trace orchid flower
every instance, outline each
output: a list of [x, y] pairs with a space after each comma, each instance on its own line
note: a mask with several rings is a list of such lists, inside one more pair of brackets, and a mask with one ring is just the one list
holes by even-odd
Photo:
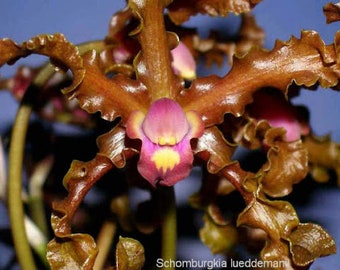
[[[137, 168], [140, 175], [146, 182], [151, 191], [163, 186], [172, 186], [186, 178], [195, 164], [203, 168], [202, 188], [193, 198], [193, 204], [205, 212], [205, 227], [200, 238], [209, 246], [220, 245], [213, 236], [216, 232], [220, 238], [236, 239], [231, 224], [220, 215], [216, 205], [217, 197], [237, 190], [247, 204], [236, 220], [237, 226], [255, 227], [267, 233], [266, 243], [261, 252], [261, 258], [266, 261], [286, 261], [287, 269], [309, 266], [316, 258], [336, 252], [334, 240], [323, 228], [311, 223], [301, 223], [292, 205], [285, 201], [268, 199], [286, 196], [292, 191], [293, 185], [303, 180], [308, 173], [310, 160], [308, 154], [316, 146], [301, 139], [310, 132], [309, 126], [305, 129], [292, 112], [292, 107], [273, 97], [257, 94], [264, 88], [275, 89], [280, 95], [287, 96], [291, 85], [308, 88], [318, 84], [325, 88], [338, 88], [340, 75], [339, 56], [340, 33], [336, 33], [334, 43], [327, 46], [315, 31], [302, 31], [300, 38], [293, 37], [287, 42], [278, 41], [271, 51], [255, 47], [234, 57], [230, 71], [223, 77], [214, 76], [196, 77], [191, 52], [195, 50], [194, 42], [184, 43], [176, 33], [175, 24], [179, 25], [198, 13], [224, 17], [229, 13], [241, 14], [250, 11], [260, 0], [227, 1], [129, 0], [126, 8], [113, 16], [108, 36], [103, 42], [75, 47], [61, 34], [37, 36], [20, 45], [9, 39], [0, 40], [0, 66], [33, 53], [49, 56], [59, 68], [69, 68], [73, 75], [73, 83], [61, 91], [70, 100], [77, 100], [81, 108], [91, 114], [99, 112], [102, 118], [112, 123], [112, 129], [97, 138], [98, 154], [89, 162], [73, 161], [63, 181], [68, 193], [66, 199], [53, 203], [52, 226], [56, 237], [49, 243], [47, 256], [50, 264], [57, 269], [66, 269], [70, 264], [82, 269], [92, 269], [97, 253], [95, 242], [90, 235], [72, 233], [70, 224], [77, 208], [91, 187], [105, 174], [113, 168], [124, 168], [129, 160], [133, 164], [133, 157], [138, 156]], [[236, 147], [260, 148], [265, 144], [268, 148], [267, 159], [257, 172], [245, 171], [233, 157]], [[262, 42], [263, 33], [256, 28], [257, 38], [247, 39], [247, 49]], [[272, 107], [285, 115], [283, 119], [277, 118]], [[221, 248], [214, 249], [227, 254], [229, 243]], [[173, 23], [167, 29], [164, 16]], [[27, 91], [35, 91], [35, 81]], [[329, 159], [336, 164], [335, 158], [329, 155]], [[195, 39], [196, 33], [187, 38]]]

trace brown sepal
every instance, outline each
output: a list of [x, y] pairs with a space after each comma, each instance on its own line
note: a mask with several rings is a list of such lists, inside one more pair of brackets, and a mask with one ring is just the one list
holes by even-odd
[[[308, 172], [308, 152], [300, 140], [292, 142], [287, 142], [283, 140], [277, 140], [277, 135], [274, 133], [282, 131], [280, 129], [272, 128], [266, 134], [266, 140], [267, 144], [270, 148], [267, 154], [267, 161], [258, 172], [260, 175], [263, 174], [263, 178], [261, 179], [262, 189], [267, 195], [274, 197], [280, 197], [288, 195], [293, 189], [292, 185], [297, 183], [304, 179]], [[282, 134], [278, 136], [282, 138]]]
[[194, 80], [187, 91], [182, 91], [180, 96], [177, 99], [185, 111], [196, 110], [202, 117], [206, 126], [222, 123], [224, 114], [230, 113], [240, 117], [244, 112], [245, 106], [251, 102], [253, 93], [258, 90], [265, 87], [271, 87], [276, 88], [287, 94], [288, 87], [294, 82], [298, 85], [312, 86], [318, 83], [325, 88], [337, 86], [340, 73], [340, 67], [338, 61], [338, 47], [340, 36], [340, 32], [336, 34], [334, 44], [326, 46], [316, 31], [303, 31], [300, 39], [293, 37], [287, 42], [277, 41], [273, 50], [267, 51], [257, 48], [255, 48], [242, 58], [236, 58], [230, 72], [222, 78], [215, 76], [211, 76]]
[[339, 21], [340, 19], [340, 2], [336, 3], [327, 3], [323, 8], [324, 15], [326, 16], [326, 21], [328, 24], [334, 22]]
[[206, 128], [203, 135], [198, 139], [197, 144], [194, 149], [194, 153], [200, 158], [207, 161], [207, 168], [210, 173], [215, 174], [219, 172], [223, 168], [232, 162], [231, 157], [234, 152], [235, 148], [232, 144], [228, 143], [221, 132], [217, 127]]
[[199, 14], [207, 14], [211, 16], [226, 16], [230, 13], [233, 13], [237, 15], [248, 12], [254, 8], [261, 0], [198, 0], [190, 0], [186, 1], [174, 0], [168, 7], [169, 11], [169, 15], [172, 21], [177, 24], [181, 24], [188, 20], [192, 16]]
[[140, 21], [140, 24], [133, 34], [137, 34], [137, 36], [141, 46], [141, 50], [134, 60], [134, 64], [137, 78], [144, 84], [147, 89], [152, 101], [165, 97], [170, 98], [175, 98], [177, 94], [182, 88], [181, 81], [175, 76], [171, 66], [171, 57], [170, 50], [174, 48], [178, 42], [178, 36], [174, 33], [170, 33], [166, 32], [163, 12], [165, 8], [171, 1], [167, 0], [158, 0], [153, 2], [142, 0], [144, 1], [129, 0], [129, 6]]
[[134, 239], [130, 238], [128, 238], [120, 237], [116, 247], [116, 270], [139, 270], [143, 267], [145, 260], [144, 252], [144, 248], [140, 242]]
[[0, 67], [5, 63], [12, 64], [20, 58], [25, 57], [31, 54], [41, 54], [50, 57], [52, 63], [62, 69], [70, 69], [73, 74], [73, 80], [71, 85], [63, 89], [63, 93], [68, 93], [74, 90], [82, 81], [85, 75], [85, 71], [82, 59], [76, 46], [71, 43], [61, 34], [55, 34], [53, 35], [41, 35], [34, 37], [20, 45], [9, 39], [4, 39], [0, 40], [0, 49], [1, 53], [0, 60]]
[[206, 214], [203, 217], [204, 225], [199, 232], [200, 238], [203, 243], [209, 247], [212, 254], [225, 254], [229, 252], [232, 247], [236, 244], [238, 239], [237, 235], [237, 231], [233, 224], [230, 223], [221, 225], [217, 224]]
[[85, 234], [73, 234], [63, 238], [55, 238], [48, 243], [47, 250], [47, 259], [52, 269], [63, 269], [86, 270], [92, 270], [96, 257], [98, 250], [95, 243], [93, 238], [89, 235]]
[[303, 144], [306, 149], [308, 149], [308, 155], [310, 166], [311, 174], [315, 180], [320, 182], [324, 182], [328, 181], [330, 177], [328, 170], [333, 170], [336, 172], [338, 185], [340, 185], [340, 145], [337, 143], [331, 140], [329, 136], [321, 137], [311, 135], [303, 139]]
[[83, 56], [84, 62], [84, 67], [86, 71], [86, 75], [83, 81], [76, 90], [69, 94], [69, 98], [76, 98], [79, 102], [81, 107], [90, 113], [94, 113], [100, 111], [103, 119], [110, 121], [114, 121], [118, 116], [122, 117], [123, 125], [133, 110], [140, 110], [144, 111], [148, 108], [149, 102], [148, 96], [143, 85], [137, 81], [131, 79], [126, 76], [117, 74], [113, 79], [107, 78], [101, 70], [100, 67], [100, 63], [96, 51], [90, 51]]
[[287, 237], [290, 245], [290, 250], [294, 263], [299, 266], [304, 266], [308, 265], [312, 262], [319, 257], [325, 256], [336, 253], [336, 248], [334, 239], [320, 226], [316, 224], [308, 223], [300, 223], [296, 229]]
[[239, 226], [243, 225], [261, 229], [267, 233], [268, 237], [265, 247], [261, 250], [261, 258], [266, 261], [285, 261], [286, 263], [280, 269], [284, 270], [295, 269], [294, 265], [301, 267], [307, 266], [319, 257], [329, 255], [335, 253], [335, 243], [331, 236], [323, 229], [319, 226], [314, 224], [305, 224], [300, 222], [294, 209], [290, 203], [283, 201], [271, 201], [262, 196], [259, 192], [255, 193], [252, 201], [238, 217], [237, 224]]

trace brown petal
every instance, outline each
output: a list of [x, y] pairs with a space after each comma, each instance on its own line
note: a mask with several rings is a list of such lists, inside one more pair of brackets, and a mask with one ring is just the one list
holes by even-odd
[[181, 24], [186, 21], [192, 16], [197, 15], [197, 13], [206, 14], [213, 16], [227, 16], [231, 12], [237, 15], [243, 13], [248, 12], [258, 3], [262, 0], [191, 0], [183, 1], [175, 0], [169, 7], [169, 14], [171, 19], [177, 24]]
[[[327, 172], [330, 169], [336, 171], [338, 181], [338, 185], [340, 185], [340, 145], [334, 142], [328, 137], [321, 138], [314, 136], [307, 136], [303, 141], [304, 146], [308, 149], [309, 160], [312, 170], [312, 176], [316, 178], [317, 181], [326, 181], [330, 178]], [[314, 168], [318, 171], [313, 171]]]
[[324, 6], [323, 11], [326, 17], [326, 22], [329, 23], [335, 22], [340, 20], [340, 2], [336, 3], [328, 3]]
[[23, 57], [25, 56], [25, 52], [21, 49], [20, 45], [19, 45], [10, 39], [1, 39], [0, 42], [0, 52], [1, 50], [0, 59], [0, 66], [1, 66], [7, 63], [11, 64], [17, 60], [18, 58]]
[[206, 66], [210, 67], [215, 62], [220, 68], [225, 61], [225, 56], [227, 56], [229, 65], [232, 66], [234, 55], [241, 56], [245, 55], [251, 48], [257, 46], [262, 47], [264, 42], [265, 35], [263, 30], [257, 23], [254, 16], [251, 14], [245, 13], [247, 14], [242, 14], [242, 22], [239, 30], [237, 34], [232, 38], [222, 38], [215, 32], [211, 31], [207, 39], [202, 39], [195, 33], [192, 38], [192, 42], [195, 50], [204, 56]]
[[83, 56], [84, 62], [84, 67], [86, 71], [86, 75], [83, 81], [75, 91], [69, 93], [69, 98], [77, 98], [82, 108], [91, 113], [99, 111], [101, 112], [103, 118], [109, 121], [112, 121], [119, 116], [121, 117], [124, 124], [132, 111], [137, 110], [145, 110], [148, 106], [149, 100], [144, 87], [137, 81], [135, 81], [123, 75], [117, 75], [111, 80], [104, 75], [99, 66], [99, 60], [95, 51], [90, 51]]
[[99, 154], [109, 158], [116, 167], [121, 168], [125, 166], [126, 158], [125, 154], [129, 149], [132, 152], [137, 152], [131, 148], [126, 147], [125, 143], [126, 137], [126, 133], [124, 128], [117, 126], [108, 132], [102, 135], [97, 138], [97, 143], [99, 150]]
[[[303, 146], [301, 141], [290, 142], [280, 141], [273, 141], [268, 145], [271, 147], [267, 154], [268, 160], [264, 165], [259, 172], [261, 174], [263, 171], [264, 176], [261, 182], [263, 186], [263, 191], [267, 194], [273, 197], [280, 197], [288, 195], [292, 190], [292, 185], [297, 183], [304, 179], [308, 172], [308, 152]], [[267, 132], [267, 137], [270, 137], [274, 133], [276, 129], [271, 129], [272, 132]]]
[[[251, 118], [244, 118], [244, 123], [242, 128], [242, 126], [240, 127], [236, 138], [237, 140], [241, 145], [246, 147], [250, 149], [257, 149], [263, 147], [264, 140], [266, 132], [271, 128], [269, 123], [265, 120], [256, 121], [255, 119]], [[275, 129], [280, 132], [282, 136], [283, 135], [285, 130], [281, 129]], [[227, 125], [224, 122], [223, 125]]]
[[309, 87], [318, 83], [324, 88], [333, 87], [337, 85], [340, 74], [340, 68], [338, 62], [338, 51], [337, 44], [339, 44], [340, 32], [336, 34], [334, 44], [326, 46], [317, 33], [313, 31], [303, 31], [300, 39], [293, 37], [287, 42], [278, 41], [272, 51], [266, 51], [259, 49], [253, 49], [245, 56], [239, 59], [235, 59], [234, 64], [231, 70], [225, 77], [221, 78], [213, 76], [197, 79], [193, 81], [190, 88], [186, 91], [182, 91], [180, 96], [177, 99], [185, 111], [194, 110], [201, 114], [206, 126], [208, 126], [222, 122], [224, 113], [231, 113], [237, 116], [243, 115], [245, 106], [251, 102], [253, 93], [263, 87], [274, 87], [286, 94], [288, 87], [294, 82], [298, 85], [304, 85]]
[[54, 239], [48, 243], [47, 259], [52, 269], [61, 269], [84, 270], [92, 270], [98, 251], [96, 247], [95, 243], [92, 237], [88, 235], [84, 234], [72, 234], [65, 238], [61, 239]]
[[232, 162], [231, 157], [235, 149], [236, 148], [226, 141], [221, 132], [217, 127], [212, 127], [205, 130], [203, 135], [198, 140], [197, 145], [194, 150], [194, 153], [199, 157], [206, 161], [207, 161], [207, 168], [210, 173], [215, 174], [223, 168]]
[[289, 248], [285, 242], [283, 241], [275, 241], [267, 240], [265, 247], [262, 249], [261, 254], [261, 258], [266, 262], [270, 262], [270, 263], [273, 267], [268, 269], [283, 270], [291, 270], [296, 269], [291, 261], [290, 257]]
[[64, 237], [70, 235], [71, 231], [71, 222], [76, 210], [91, 187], [108, 171], [113, 167], [112, 162], [107, 158], [103, 156], [97, 155], [94, 159], [88, 162], [73, 161], [69, 170], [63, 179], [63, 183], [68, 191], [68, 195], [63, 201], [54, 202], [52, 206], [54, 211], [52, 215], [51, 221], [54, 232], [57, 237]]
[[20, 58], [33, 54], [39, 54], [49, 56], [53, 64], [63, 69], [68, 68], [73, 72], [73, 81], [71, 85], [63, 90], [65, 94], [75, 89], [81, 82], [85, 74], [82, 58], [80, 57], [78, 49], [73, 44], [66, 40], [62, 34], [55, 34], [53, 35], [41, 35], [34, 37], [28, 41], [19, 45], [9, 39], [4, 39], [0, 40], [0, 49], [1, 53], [0, 60], [0, 66], [6, 63], [10, 63], [11, 64]]
[[336, 253], [336, 249], [334, 239], [320, 226], [316, 224], [307, 223], [303, 223], [298, 226], [287, 238], [290, 243], [290, 248], [292, 255], [294, 263], [299, 266], [304, 266], [309, 264], [319, 257], [328, 255]]
[[153, 2], [142, 0], [129, 1], [129, 5], [140, 21], [140, 25], [134, 32], [134, 34], [138, 34], [138, 39], [142, 49], [134, 61], [138, 79], [145, 85], [153, 101], [163, 97], [174, 98], [179, 91], [181, 86], [179, 81], [176, 78], [171, 67], [171, 56], [170, 51], [178, 42], [178, 38], [176, 34], [172, 33], [166, 33], [165, 28], [163, 10], [171, 1], [167, 0], [158, 0]]
[[139, 241], [136, 240], [131, 238], [126, 238], [120, 237], [118, 243], [116, 247], [116, 269], [119, 270], [139, 270], [143, 267], [145, 260], [144, 252], [144, 248]]
[[[318, 225], [308, 223], [306, 224], [300, 223], [295, 211], [293, 207], [288, 202], [282, 201], [270, 201], [257, 195], [253, 200], [239, 216], [237, 222], [237, 226], [244, 225], [262, 229], [268, 234], [268, 238], [266, 244], [261, 253], [262, 259], [266, 261], [284, 261], [287, 263], [279, 269], [295, 269], [289, 259], [292, 255], [293, 261], [293, 265], [302, 266], [306, 266], [313, 262], [317, 257], [329, 255], [335, 252], [335, 244], [333, 238], [323, 229]], [[290, 248], [288, 253], [288, 243]]]
[[254, 228], [261, 229], [267, 233], [268, 237], [265, 247], [261, 250], [261, 257], [264, 261], [279, 262], [283, 261], [282, 265], [274, 269], [288, 270], [295, 269], [291, 266], [289, 250], [287, 243], [281, 240], [290, 234], [299, 224], [299, 220], [294, 209], [290, 203], [283, 201], [270, 201], [266, 199], [262, 199], [258, 197], [254, 197], [253, 201], [251, 202], [239, 216], [237, 222], [237, 226], [245, 225]]
[[245, 209], [239, 216], [237, 222], [237, 226], [246, 225], [252, 227], [259, 228], [265, 231], [268, 235], [271, 240], [275, 241], [279, 241], [282, 236], [286, 236], [290, 234], [293, 229], [299, 224], [299, 220], [293, 207], [290, 203], [283, 201], [270, 201], [266, 199], [254, 198], [251, 204], [248, 205]]
[[201, 228], [199, 232], [202, 242], [210, 248], [212, 254], [225, 254], [236, 244], [237, 240], [237, 231], [232, 224], [223, 225], [219, 225], [213, 222], [207, 214], [203, 218], [204, 224], [203, 228]]

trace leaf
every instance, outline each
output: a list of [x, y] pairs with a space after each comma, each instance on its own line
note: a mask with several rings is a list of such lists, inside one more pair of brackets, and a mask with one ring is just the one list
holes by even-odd
[[95, 243], [92, 237], [88, 235], [84, 234], [73, 234], [61, 239], [60, 238], [54, 239], [50, 241], [47, 247], [47, 259], [50, 265], [52, 270], [65, 270], [69, 269], [76, 270], [92, 270], [98, 251], [96, 247]]
[[61, 91], [68, 93], [72, 91], [80, 84], [84, 77], [85, 72], [82, 59], [76, 46], [71, 43], [61, 34], [55, 34], [53, 35], [39, 35], [19, 45], [10, 39], [4, 39], [0, 40], [0, 49], [1, 53], [0, 60], [0, 66], [6, 63], [12, 64], [20, 58], [25, 57], [31, 54], [41, 54], [50, 57], [52, 63], [61, 68], [69, 68], [73, 74], [73, 81], [71, 85]]
[[231, 224], [219, 225], [213, 222], [211, 218], [206, 214], [203, 218], [204, 224], [203, 228], [200, 229], [199, 234], [201, 239], [204, 244], [208, 246], [213, 254], [224, 254], [228, 252], [237, 242], [237, 231], [235, 227]]
[[309, 264], [319, 257], [328, 255], [336, 253], [336, 248], [334, 240], [322, 227], [316, 224], [306, 223], [301, 223], [287, 238], [290, 245], [290, 251], [291, 251], [294, 263], [299, 266], [305, 266]]
[[192, 16], [199, 14], [207, 14], [211, 16], [226, 16], [231, 12], [237, 15], [248, 12], [258, 3], [262, 0], [202, 0], [190, 0], [184, 1], [174, 0], [172, 4], [170, 4], [169, 9], [169, 15], [172, 21], [177, 24], [181, 24], [188, 20]]
[[326, 17], [326, 21], [328, 24], [334, 22], [339, 21], [340, 19], [340, 3], [328, 3], [324, 6], [323, 10], [324, 14]]
[[145, 261], [144, 252], [144, 248], [139, 241], [136, 240], [131, 238], [126, 238], [120, 237], [118, 243], [116, 247], [116, 264], [117, 270], [138, 270], [142, 269], [143, 266]]
[[293, 82], [299, 85], [312, 86], [318, 83], [325, 88], [334, 87], [338, 84], [338, 80], [340, 75], [340, 67], [338, 61], [338, 47], [340, 36], [340, 32], [336, 34], [334, 44], [326, 46], [316, 31], [303, 31], [300, 39], [293, 37], [287, 42], [277, 41], [273, 50], [267, 51], [257, 48], [252, 49], [248, 54], [241, 58], [235, 59], [233, 66], [229, 73], [222, 78], [215, 76], [211, 76], [194, 80], [187, 91], [182, 91], [177, 100], [185, 111], [196, 110], [202, 117], [207, 127], [222, 122], [224, 114], [230, 113], [238, 117], [244, 113], [245, 106], [250, 103], [254, 92], [264, 87], [270, 87], [277, 88], [287, 95], [287, 89]]

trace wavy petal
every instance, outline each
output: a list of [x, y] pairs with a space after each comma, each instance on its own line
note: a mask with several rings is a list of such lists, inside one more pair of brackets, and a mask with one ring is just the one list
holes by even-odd
[[98, 155], [94, 159], [88, 162], [73, 161], [70, 168], [63, 181], [64, 185], [68, 191], [68, 196], [61, 201], [55, 202], [52, 204], [53, 210], [51, 221], [55, 237], [48, 245], [48, 259], [51, 265], [56, 269], [60, 269], [57, 267], [69, 267], [70, 265], [75, 269], [92, 269], [96, 257], [97, 251], [94, 241], [91, 236], [83, 234], [71, 234], [71, 222], [78, 207], [89, 190], [104, 174], [114, 166], [112, 162], [108, 158]]
[[130, 147], [126, 146], [126, 133], [125, 129], [119, 126], [113, 127], [113, 129], [97, 138], [97, 144], [99, 149], [98, 154], [106, 157], [110, 159], [114, 165], [118, 168], [123, 168], [126, 163], [126, 159], [130, 157], [138, 151]]
[[215, 174], [219, 172], [223, 168], [233, 162], [231, 158], [236, 148], [232, 145], [226, 141], [222, 134], [217, 127], [213, 127], [205, 130], [203, 135], [199, 138], [196, 146], [194, 149], [194, 153], [199, 157], [206, 161], [207, 161], [207, 168], [210, 173]]
[[337, 176], [337, 182], [340, 186], [340, 144], [335, 142], [331, 140], [329, 136], [323, 137], [318, 137], [311, 135], [303, 139], [303, 144], [308, 151], [308, 158], [312, 176], [314, 177], [316, 181], [324, 182], [329, 180], [330, 176], [329, 174], [329, 170], [334, 170]]
[[243, 115], [245, 106], [251, 102], [253, 93], [263, 87], [271, 87], [276, 88], [287, 94], [288, 87], [294, 82], [298, 85], [303, 85], [309, 87], [319, 83], [323, 88], [335, 87], [338, 83], [340, 75], [339, 56], [339, 50], [338, 45], [340, 41], [340, 32], [336, 33], [334, 44], [326, 46], [317, 33], [313, 31], [303, 31], [300, 39], [293, 37], [287, 42], [278, 41], [272, 51], [266, 51], [259, 49], [253, 49], [245, 56], [239, 59], [235, 59], [234, 64], [231, 70], [225, 77], [221, 78], [214, 76], [207, 77], [194, 80], [190, 88], [186, 91], [182, 91], [180, 96], [176, 98], [185, 111], [196, 109], [199, 114], [201, 114], [206, 126], [214, 125], [223, 121], [223, 117], [225, 113], [231, 113], [237, 116]]
[[301, 141], [297, 141], [289, 143], [282, 141], [274, 141], [276, 136], [273, 136], [274, 129], [272, 129], [267, 136], [272, 136], [272, 141], [269, 142], [271, 147], [268, 153], [268, 162], [261, 168], [260, 173], [265, 172], [264, 176], [261, 182], [263, 186], [263, 191], [267, 194], [273, 197], [281, 197], [289, 194], [293, 189], [292, 185], [302, 181], [306, 176], [308, 172], [308, 152], [302, 145]]
[[287, 237], [290, 245], [290, 250], [294, 263], [299, 266], [305, 266], [311, 263], [319, 257], [325, 256], [336, 253], [335, 241], [320, 225], [309, 223], [300, 223], [298, 227]]
[[145, 111], [149, 104], [149, 99], [144, 87], [137, 81], [135, 81], [123, 75], [117, 75], [112, 79], [107, 78], [100, 69], [98, 56], [95, 51], [90, 51], [83, 56], [84, 62], [84, 67], [86, 71], [86, 75], [83, 81], [75, 91], [69, 93], [69, 98], [77, 98], [81, 107], [90, 113], [94, 113], [100, 111], [103, 118], [109, 121], [112, 121], [119, 116], [122, 117], [123, 125], [131, 113], [136, 110], [140, 110]]
[[326, 22], [329, 23], [335, 22], [340, 20], [340, 3], [328, 3], [324, 6], [323, 11], [326, 17]]
[[71, 43], [61, 34], [55, 34], [53, 35], [40, 35], [32, 38], [28, 41], [24, 42], [20, 45], [9, 39], [4, 39], [0, 40], [0, 49], [1, 53], [0, 58], [0, 66], [6, 63], [12, 64], [13, 63], [20, 58], [33, 54], [39, 54], [47, 56], [51, 58], [51, 62], [62, 69], [69, 68], [73, 74], [73, 81], [71, 85], [61, 91], [65, 93], [72, 91], [80, 84], [83, 79], [85, 74], [85, 70], [83, 66], [83, 61], [76, 46]]
[[78, 269], [89, 270], [93, 269], [94, 264], [98, 250], [95, 243], [93, 238], [89, 235], [85, 234], [73, 234], [66, 237], [62, 241], [55, 239], [51, 240], [48, 245], [47, 250], [47, 259], [52, 269]]
[[177, 24], [181, 24], [188, 20], [192, 16], [199, 14], [207, 14], [211, 16], [226, 16], [230, 13], [233, 13], [237, 15], [248, 12], [258, 4], [262, 0], [198, 0], [192, 0], [182, 1], [174, 0], [172, 4], [169, 7], [169, 14], [171, 19]]

